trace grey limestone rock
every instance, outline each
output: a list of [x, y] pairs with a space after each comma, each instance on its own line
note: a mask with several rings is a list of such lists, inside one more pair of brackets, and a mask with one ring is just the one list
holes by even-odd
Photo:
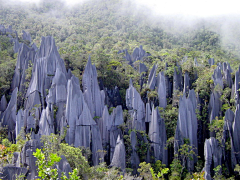
[[184, 92], [187, 96], [188, 95], [190, 87], [190, 80], [189, 73], [187, 72], [185, 72], [184, 77], [184, 81], [183, 94]]
[[69, 173], [73, 171], [72, 170], [69, 163], [68, 162], [65, 156], [63, 155], [61, 155], [61, 159], [60, 162], [59, 162], [57, 167], [58, 171], [58, 176], [61, 177], [62, 173], [63, 172], [69, 179]]
[[160, 72], [157, 78], [158, 86], [158, 92], [159, 106], [165, 108], [166, 108], [167, 104], [167, 100], [166, 97], [167, 99], [166, 90], [166, 82], [164, 74], [164, 72]]
[[156, 83], [156, 75], [157, 65], [154, 64], [152, 68], [148, 77], [148, 82], [147, 83], [150, 89], [153, 90], [155, 89]]
[[13, 89], [17, 87], [19, 88], [19, 91], [24, 98], [25, 94], [25, 84], [26, 80], [25, 78], [27, 73], [26, 70], [30, 67], [34, 60], [35, 54], [35, 52], [33, 48], [29, 48], [27, 45], [23, 44], [19, 49], [16, 66], [13, 78], [11, 85], [11, 89]]
[[5, 96], [4, 94], [1, 98], [0, 105], [0, 111], [3, 112], [6, 110], [8, 103], [7, 105], [7, 101]]
[[12, 166], [9, 165], [4, 167], [3, 166], [2, 173], [0, 173], [0, 178], [3, 180], [14, 180], [21, 175], [23, 175], [25, 178], [28, 172], [27, 168], [24, 168]]
[[123, 142], [123, 139], [120, 138], [120, 134], [117, 139], [116, 145], [113, 156], [110, 166], [118, 167], [119, 168], [123, 171], [125, 171], [126, 166], [125, 157], [126, 157], [125, 150], [125, 146]]
[[92, 115], [92, 117], [99, 116], [101, 118], [104, 107], [104, 100], [102, 95], [101, 94], [99, 86], [97, 79], [97, 73], [96, 68], [95, 66], [91, 64], [91, 60], [89, 56], [89, 59], [87, 65], [86, 65], [82, 80], [83, 90], [84, 98]]
[[212, 120], [216, 119], [216, 117], [220, 117], [221, 113], [221, 109], [222, 103], [221, 104], [220, 97], [221, 97], [219, 93], [220, 92], [213, 91], [210, 96], [209, 109], [209, 121], [211, 124]]
[[24, 128], [24, 121], [23, 116], [24, 118], [24, 113], [22, 109], [20, 109], [17, 114], [16, 119], [16, 139], [17, 137], [20, 132], [22, 128], [23, 126]]
[[147, 72], [148, 70], [148, 69], [145, 64], [140, 62], [139, 67], [139, 72], [140, 74], [144, 72]]
[[53, 122], [54, 124], [49, 107], [48, 105], [46, 109], [43, 109], [40, 120], [39, 125], [39, 134], [40, 136], [45, 135], [51, 135], [49, 134], [54, 133], [54, 126]]
[[214, 82], [214, 83], [215, 88], [218, 84], [223, 90], [223, 81], [222, 76], [221, 69], [218, 65], [217, 67], [214, 71], [214, 74], [212, 75], [212, 79]]
[[[225, 113], [224, 124], [223, 128], [222, 145], [224, 150], [225, 148], [225, 151], [223, 151], [223, 157], [227, 168], [230, 172], [234, 172], [233, 171], [237, 162], [236, 157], [236, 151], [234, 150], [233, 137], [233, 130], [232, 126], [234, 121], [234, 113], [230, 110], [232, 109], [227, 109]], [[230, 140], [231, 149], [231, 153], [228, 151], [227, 150], [226, 143], [229, 143]]]
[[122, 133], [120, 129], [116, 126], [112, 126], [110, 130], [110, 163], [113, 157], [114, 152], [116, 145], [117, 139], [119, 135], [122, 136]]
[[140, 62], [139, 67], [139, 73], [141, 77], [140, 78], [140, 82], [139, 82], [141, 89], [144, 87], [142, 86], [148, 82], [146, 80], [147, 74], [148, 69], [145, 64]]
[[102, 118], [99, 119], [99, 123], [98, 123], [102, 139], [103, 146], [107, 146], [106, 145], [109, 141], [109, 132], [111, 128], [112, 124], [112, 119], [109, 114], [107, 106], [105, 106], [103, 112]]
[[[79, 118], [79, 119], [76, 120], [76, 124], [75, 137], [72, 138], [75, 138], [74, 146], [77, 147], [82, 146], [86, 147], [90, 147], [91, 135], [91, 127], [92, 125], [96, 125], [96, 123], [93, 119], [89, 109], [88, 110], [88, 106], [87, 106], [84, 101], [82, 113], [81, 114]], [[100, 137], [100, 132], [99, 135]]]
[[234, 148], [236, 155], [237, 162], [239, 165], [240, 161], [240, 128], [239, 130], [240, 124], [240, 105], [237, 105], [235, 113], [235, 116], [234, 121], [232, 126], [233, 130], [233, 142]]
[[17, 108], [16, 110], [17, 98], [18, 88], [15, 88], [13, 92], [12, 93], [10, 101], [8, 104], [8, 105], [2, 116], [2, 124], [3, 126], [7, 126], [8, 128], [8, 136], [10, 140], [16, 139], [15, 138], [15, 133], [16, 119], [16, 115], [17, 111], [16, 113]]
[[208, 61], [210, 66], [214, 65], [215, 63], [214, 58], [210, 58]]
[[180, 67], [179, 66], [177, 70], [174, 68], [173, 84], [173, 92], [179, 90], [177, 91], [182, 91], [183, 87], [182, 76], [182, 71]]
[[26, 32], [23, 30], [22, 33], [22, 39], [30, 42], [31, 44], [31, 37], [30, 33]]
[[66, 142], [71, 145], [72, 144], [74, 144], [75, 140], [75, 135], [76, 123], [82, 113], [83, 108], [84, 104], [84, 100], [82, 92], [80, 89], [79, 80], [74, 76], [72, 76], [72, 78], [68, 80], [67, 91], [66, 113], [66, 122], [69, 127], [68, 130], [66, 137]]
[[222, 150], [217, 140], [213, 137], [206, 139], [204, 146], [204, 154], [205, 160], [204, 173], [205, 171], [204, 178], [207, 180], [211, 180], [211, 169], [215, 168], [219, 165], [222, 165]]
[[132, 150], [131, 157], [131, 167], [133, 170], [133, 175], [136, 175], [137, 174], [137, 170], [139, 167], [140, 161], [139, 156], [138, 156], [136, 147], [137, 145], [137, 140], [136, 133], [133, 131], [132, 130], [130, 135], [131, 145]]
[[[189, 92], [189, 95], [187, 99], [185, 95], [185, 94], [180, 98], [179, 107], [179, 111], [177, 124], [175, 138], [174, 149], [175, 153], [178, 153], [178, 150], [184, 141], [184, 138], [189, 139], [190, 143], [190, 146], [192, 146], [193, 150], [197, 156], [198, 141], [197, 140], [197, 119], [195, 110], [196, 106], [196, 96], [193, 90]], [[193, 171], [194, 167], [194, 163], [196, 163], [197, 159], [195, 155], [193, 156], [193, 160], [192, 162], [189, 158], [187, 164], [187, 166], [189, 171]]]
[[195, 66], [199, 66], [196, 56], [194, 59], [194, 64]]
[[233, 71], [231, 68], [229, 63], [227, 62], [225, 62], [221, 65], [223, 66], [222, 70], [223, 68], [223, 79], [226, 84], [229, 88], [232, 88], [233, 82], [231, 76], [231, 74]]
[[114, 108], [112, 113], [111, 114], [111, 121], [113, 126], [118, 126], [124, 123], [123, 118], [123, 113], [122, 106], [121, 105], [117, 106], [116, 108]]
[[150, 105], [148, 102], [146, 105], [146, 111], [145, 122], [151, 122], [151, 117], [152, 113], [151, 110]]
[[154, 155], [155, 161], [160, 160], [162, 161], [162, 163], [167, 165], [168, 163], [168, 151], [165, 149], [166, 145], [167, 138], [165, 126], [165, 122], [164, 121], [161, 117], [157, 106], [155, 109], [153, 106], [152, 110], [152, 114], [151, 121], [149, 127], [149, 137], [151, 141], [151, 146], [153, 147], [154, 151]]
[[145, 106], [142, 100], [140, 95], [134, 87], [133, 88], [132, 80], [130, 80], [129, 88], [127, 89], [126, 94], [126, 105], [130, 113], [132, 120], [132, 128], [136, 129], [137, 130], [145, 130]]
[[33, 155], [33, 152], [35, 152], [37, 148], [40, 149], [42, 145], [40, 142], [40, 141], [32, 139], [32, 140], [26, 142], [22, 150], [21, 155], [21, 165], [22, 163], [25, 168], [28, 168], [28, 172], [27, 177], [28, 180], [36, 178], [38, 174], [37, 172], [36, 159]]
[[22, 43], [19, 43], [18, 38], [15, 38], [13, 39], [14, 47], [13, 46], [14, 53], [18, 53], [19, 50], [22, 45]]
[[36, 53], [38, 50], [38, 48], [34, 42], [31, 46], [35, 51]]
[[12, 163], [15, 167], [20, 167], [20, 152], [14, 152], [13, 154]]
[[232, 93], [231, 98], [234, 99], [235, 99], [235, 105], [239, 104], [240, 102], [239, 93], [238, 89], [240, 88], [240, 67], [239, 67], [235, 74], [235, 81], [233, 86], [232, 87]]
[[104, 153], [102, 144], [102, 140], [100, 131], [98, 126], [97, 125], [93, 125], [91, 126], [92, 140], [92, 157], [93, 165], [98, 165], [99, 163], [104, 161]]

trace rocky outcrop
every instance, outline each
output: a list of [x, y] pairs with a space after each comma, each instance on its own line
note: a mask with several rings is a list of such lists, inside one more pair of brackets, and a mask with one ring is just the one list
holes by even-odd
[[16, 120], [17, 106], [16, 108], [17, 102], [17, 98], [18, 88], [15, 88], [13, 92], [12, 93], [10, 101], [6, 109], [3, 113], [2, 118], [2, 126], [7, 126], [8, 130], [8, 137], [10, 140], [14, 140], [16, 136], [15, 134]]
[[211, 173], [215, 167], [216, 168], [218, 165], [222, 165], [222, 150], [217, 140], [213, 137], [209, 138], [211, 139], [206, 139], [204, 146], [204, 155], [205, 159], [204, 172], [204, 178], [207, 180], [211, 180]]
[[211, 66], [215, 64], [214, 58], [210, 58], [208, 61], [209, 65]]
[[221, 97], [219, 93], [219, 92], [213, 91], [215, 92], [212, 92], [210, 96], [209, 109], [208, 107], [209, 111], [209, 121], [211, 124], [212, 120], [216, 119], [216, 117], [220, 117], [221, 113], [221, 108], [222, 104], [220, 100], [220, 96]]
[[113, 156], [110, 166], [118, 167], [119, 168], [123, 171], [125, 171], [126, 166], [125, 157], [126, 157], [125, 150], [125, 146], [123, 142], [123, 138], [122, 140], [119, 135], [117, 139], [116, 145]]
[[137, 174], [137, 170], [139, 167], [140, 161], [139, 156], [138, 156], [136, 147], [137, 145], [137, 139], [136, 134], [133, 130], [130, 135], [131, 146], [132, 150], [131, 157], [131, 167], [133, 170], [133, 174], [135, 175]]
[[157, 85], [158, 83], [157, 89], [159, 102], [159, 106], [165, 108], [166, 108], [167, 104], [167, 100], [166, 87], [166, 82], [165, 77], [163, 72], [161, 72], [158, 74], [157, 81]]
[[214, 83], [215, 88], [218, 84], [222, 90], [223, 88], [223, 82], [221, 70], [221, 67], [217, 66], [218, 67], [214, 70], [214, 74], [212, 75], [212, 79]]
[[153, 66], [148, 77], [148, 81], [147, 84], [150, 89], [153, 90], [155, 89], [157, 79], [156, 76], [157, 65], [153, 65]]
[[239, 130], [240, 124], [240, 105], [237, 105], [234, 117], [234, 121], [232, 126], [233, 132], [233, 143], [236, 159], [238, 164], [240, 164], [240, 128]]
[[148, 134], [151, 141], [151, 146], [152, 146], [154, 151], [154, 155], [155, 161], [160, 160], [161, 160], [162, 163], [167, 165], [168, 163], [168, 151], [165, 149], [166, 145], [167, 138], [166, 134], [165, 123], [163, 119], [161, 117], [157, 106], [155, 109], [153, 106], [152, 110], [151, 123], [150, 121], [149, 128], [149, 134]]
[[129, 111], [132, 121], [132, 128], [138, 130], [145, 130], [145, 106], [142, 100], [140, 95], [134, 87], [133, 88], [132, 80], [130, 80], [129, 88], [127, 89], [126, 94], [126, 105]]
[[83, 90], [84, 98], [92, 115], [92, 117], [93, 117], [97, 116], [101, 118], [104, 107], [104, 98], [101, 94], [97, 79], [97, 73], [95, 65], [93, 65], [92, 66], [90, 56], [87, 64], [88, 65], [86, 65], [82, 80]]
[[29, 42], [30, 44], [31, 42], [31, 37], [30, 33], [26, 32], [23, 30], [22, 33], [22, 39]]
[[188, 98], [186, 98], [185, 94], [180, 98], [179, 107], [179, 111], [177, 124], [175, 138], [174, 146], [175, 154], [177, 154], [179, 149], [180, 149], [184, 142], [184, 139], [189, 139], [189, 145], [192, 146], [192, 150], [194, 151], [196, 155], [192, 156], [194, 160], [192, 162], [189, 158], [187, 162], [187, 166], [189, 171], [193, 171], [194, 167], [194, 164], [197, 160], [196, 156], [197, 154], [198, 144], [197, 137], [197, 119], [195, 109], [196, 111], [196, 97], [194, 91], [195, 90], [191, 90], [190, 89]]
[[27, 179], [34, 179], [36, 178], [38, 174], [37, 172], [36, 159], [33, 155], [33, 152], [36, 152], [37, 147], [39, 149], [40, 149], [42, 145], [41, 145], [40, 141], [36, 140], [29, 140], [31, 141], [27, 141], [24, 146], [21, 153], [21, 163], [25, 168], [29, 168], [28, 169]]

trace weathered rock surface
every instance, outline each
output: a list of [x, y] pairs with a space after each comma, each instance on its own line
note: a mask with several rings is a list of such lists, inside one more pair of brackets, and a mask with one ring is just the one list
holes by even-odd
[[125, 157], [126, 157], [125, 150], [125, 146], [123, 142], [123, 139], [120, 138], [120, 134], [117, 139], [116, 145], [113, 156], [111, 163], [110, 167], [111, 166], [117, 167], [119, 168], [123, 171], [125, 171], [126, 166]]
[[232, 127], [233, 131], [233, 144], [236, 158], [238, 165], [240, 162], [240, 127], [239, 129], [240, 125], [240, 105], [237, 105], [235, 113], [234, 120]]
[[212, 75], [212, 79], [214, 83], [215, 88], [218, 84], [222, 90], [223, 88], [223, 82], [221, 70], [221, 67], [217, 66], [218, 67], [214, 70], [214, 74]]
[[215, 63], [214, 58], [210, 58], [208, 61], [210, 66], [214, 65]]
[[152, 90], [154, 90], [156, 85], [156, 79], [157, 81], [156, 76], [157, 65], [153, 65], [153, 66], [148, 77], [148, 83], [147, 81], [148, 87]]
[[222, 150], [217, 140], [213, 137], [206, 139], [204, 147], [204, 152], [205, 160], [204, 173], [205, 171], [204, 178], [207, 180], [211, 180], [211, 171], [219, 165], [222, 165]]
[[[184, 141], [184, 138], [189, 139], [190, 143], [190, 145], [193, 149], [197, 156], [198, 141], [197, 143], [197, 119], [195, 109], [196, 111], [196, 97], [194, 91], [195, 90], [191, 90], [190, 89], [188, 98], [186, 98], [185, 94], [180, 98], [179, 107], [179, 111], [177, 124], [175, 138], [174, 147], [175, 153], [178, 153], [178, 150]], [[189, 158], [187, 166], [189, 171], [193, 171], [194, 167], [194, 164], [197, 160], [196, 156], [193, 156], [194, 160], [192, 162]]]
[[16, 115], [17, 111], [16, 107], [17, 103], [17, 98], [18, 88], [15, 88], [13, 92], [12, 93], [10, 101], [6, 109], [3, 113], [2, 118], [2, 126], [7, 126], [8, 130], [8, 137], [10, 140], [14, 140], [15, 138], [15, 133], [16, 119]]
[[136, 175], [137, 174], [137, 170], [139, 167], [140, 160], [138, 155], [137, 152], [136, 146], [137, 144], [137, 140], [136, 133], [133, 131], [131, 131], [130, 138], [132, 151], [131, 156], [131, 167], [133, 170], [133, 175]]
[[161, 117], [157, 106], [155, 109], [153, 106], [152, 110], [151, 123], [150, 121], [149, 128], [149, 134], [148, 134], [151, 141], [151, 146], [153, 147], [154, 151], [154, 155], [155, 161], [160, 160], [162, 161], [162, 163], [167, 165], [168, 163], [168, 151], [165, 149], [166, 145], [167, 138], [165, 126], [165, 122], [164, 121]]
[[92, 115], [92, 117], [99, 116], [101, 118], [104, 107], [104, 99], [102, 95], [101, 94], [97, 79], [97, 73], [95, 65], [93, 65], [92, 66], [90, 56], [87, 64], [88, 65], [86, 65], [82, 80], [83, 90], [84, 98]]
[[130, 80], [129, 88], [127, 89], [126, 94], [126, 105], [129, 111], [132, 121], [132, 128], [138, 130], [145, 130], [145, 106], [142, 100], [140, 95], [134, 87], [133, 88], [132, 80]]
[[212, 92], [210, 96], [209, 109], [209, 121], [211, 124], [212, 120], [216, 119], [216, 117], [220, 117], [221, 113], [221, 109], [222, 103], [220, 100], [220, 96], [221, 97], [219, 93], [220, 92], [213, 91], [215, 92]]
[[157, 80], [158, 87], [157, 89], [159, 102], [159, 106], [165, 108], [166, 108], [167, 104], [167, 100], [166, 87], [166, 82], [164, 74], [164, 72], [160, 72], [158, 75]]
[[37, 147], [39, 149], [41, 148], [41, 144], [40, 141], [36, 140], [32, 139], [34, 140], [27, 141], [24, 146], [21, 153], [21, 165], [22, 163], [25, 168], [29, 168], [28, 169], [27, 179], [34, 179], [36, 178], [38, 174], [37, 172], [36, 159], [33, 155], [33, 152], [36, 152]]
[[4, 168], [3, 166], [2, 173], [0, 173], [0, 178], [3, 180], [13, 180], [17, 179], [17, 177], [21, 176], [19, 175], [26, 177], [28, 171], [27, 168], [24, 168], [12, 166], [5, 166]]

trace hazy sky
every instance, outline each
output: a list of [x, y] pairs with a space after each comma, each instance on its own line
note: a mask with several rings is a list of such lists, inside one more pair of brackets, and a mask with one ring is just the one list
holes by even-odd
[[[136, 2], [149, 7], [157, 14], [177, 14], [192, 15], [204, 17], [211, 16], [231, 14], [240, 14], [239, 8], [240, 2], [239, 0], [200, 0], [202, 1], [196, 0], [135, 0]], [[65, 1], [69, 4], [74, 4], [78, 2], [83, 2], [88, 0], [67, 0]], [[39, 0], [16, 0], [19, 1], [39, 2]]]

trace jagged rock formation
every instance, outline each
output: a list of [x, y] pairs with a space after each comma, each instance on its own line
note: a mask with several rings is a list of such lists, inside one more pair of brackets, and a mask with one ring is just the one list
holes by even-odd
[[211, 66], [215, 64], [214, 58], [210, 58], [208, 61], [209, 65]]
[[187, 95], [188, 95], [190, 87], [190, 80], [189, 73], [187, 72], [185, 72], [184, 77], [184, 82], [183, 93]]
[[118, 136], [117, 140], [116, 145], [113, 156], [111, 163], [110, 167], [111, 166], [117, 167], [119, 168], [123, 171], [125, 171], [126, 166], [125, 157], [126, 156], [125, 153], [125, 146], [123, 142], [123, 138], [122, 140], [119, 135]]
[[165, 108], [166, 108], [167, 104], [167, 100], [166, 87], [166, 82], [165, 77], [163, 72], [161, 72], [158, 74], [157, 81], [157, 87], [158, 87], [157, 89], [159, 102], [159, 106]]
[[137, 153], [136, 147], [137, 143], [137, 139], [136, 134], [133, 130], [130, 135], [131, 146], [132, 150], [131, 157], [131, 168], [133, 169], [133, 173], [134, 175], [137, 174], [137, 170], [139, 167], [140, 161], [139, 157]]
[[126, 105], [129, 111], [132, 121], [132, 128], [138, 130], [145, 130], [145, 106], [142, 100], [140, 95], [137, 91], [133, 86], [132, 80], [130, 80], [129, 87], [127, 90], [126, 95]]
[[[196, 98], [194, 90], [190, 90], [188, 98], [184, 95], [180, 98], [179, 107], [179, 111], [177, 124], [175, 138], [174, 146], [175, 154], [179, 153], [178, 152], [178, 150], [184, 143], [184, 139], [189, 139], [189, 145], [192, 146], [193, 150], [196, 154], [197, 155], [198, 144], [197, 141], [197, 120], [196, 113], [195, 111], [197, 106], [196, 102]], [[195, 159], [193, 161], [189, 160], [188, 159], [187, 166], [189, 170], [189, 171], [193, 171], [194, 167], [194, 164], [197, 160], [195, 154], [193, 158]]]
[[139, 67], [139, 74], [141, 75], [139, 84], [142, 90], [144, 84], [148, 83], [147, 82], [146, 80], [147, 74], [148, 69], [145, 64], [140, 62]]
[[162, 161], [162, 163], [167, 165], [168, 163], [168, 151], [165, 149], [166, 145], [167, 138], [166, 133], [165, 125], [164, 121], [161, 117], [157, 106], [155, 109], [153, 106], [152, 111], [151, 121], [149, 127], [149, 137], [151, 141], [151, 146], [153, 147], [154, 151], [154, 155], [155, 161], [160, 160]]
[[[205, 175], [204, 173], [204, 178], [208, 180], [211, 180], [211, 171], [219, 165], [222, 165], [222, 150], [217, 140], [213, 137], [210, 138], [205, 141], [204, 150], [205, 162], [204, 169]], [[210, 167], [212, 166], [213, 168]]]
[[90, 56], [84, 72], [82, 80], [84, 98], [92, 115], [92, 117], [99, 116], [101, 118], [104, 107], [104, 98], [101, 94], [97, 79], [97, 73], [95, 65], [93, 65], [92, 66]]
[[223, 88], [223, 82], [221, 70], [221, 67], [217, 66], [218, 67], [214, 70], [214, 74], [212, 75], [212, 79], [214, 83], [215, 88], [218, 84], [222, 90]]
[[1, 116], [2, 118], [2, 125], [3, 127], [7, 126], [8, 130], [8, 137], [10, 140], [14, 140], [15, 138], [15, 134], [16, 118], [17, 106], [16, 108], [17, 102], [17, 98], [18, 88], [15, 88], [13, 92], [9, 103], [6, 109]]
[[235, 154], [236, 160], [239, 165], [240, 161], [240, 128], [239, 130], [240, 124], [240, 105], [237, 105], [234, 117], [234, 121], [232, 126], [233, 132], [233, 143]]
[[0, 178], [3, 180], [13, 180], [18, 179], [16, 178], [20, 176], [20, 175], [25, 177], [26, 176], [28, 172], [27, 168], [24, 168], [12, 166], [5, 166], [4, 168], [3, 166], [2, 173], [0, 173]]
[[[223, 130], [222, 145], [224, 150], [223, 152], [223, 156], [225, 164], [229, 172], [233, 173], [235, 168], [236, 162], [235, 152], [233, 144], [233, 130], [232, 126], [234, 121], [234, 113], [229, 109], [228, 109], [225, 114]], [[227, 151], [230, 149], [231, 149], [231, 152]]]
[[152, 90], [156, 89], [155, 88], [157, 79], [156, 76], [157, 65], [153, 65], [153, 66], [148, 77], [148, 83], [147, 81], [148, 87]]
[[[101, 86], [102, 92], [99, 87], [96, 68], [89, 59], [82, 77], [82, 91], [78, 78], [73, 75], [70, 70], [66, 70], [64, 63], [59, 54], [53, 37], [43, 37], [39, 50], [35, 44], [30, 45], [20, 44], [17, 36], [10, 40], [15, 43], [14, 51], [19, 53], [11, 87], [12, 95], [8, 104], [5, 96], [1, 97], [0, 108], [1, 125], [8, 126], [9, 139], [14, 141], [21, 130], [31, 134], [32, 140], [26, 143], [21, 154], [15, 152], [13, 162], [14, 167], [6, 167], [3, 175], [10, 179], [9, 174], [18, 174], [21, 170], [30, 180], [37, 175], [35, 163], [35, 158], [31, 155], [37, 148], [41, 148], [40, 137], [53, 133], [62, 135], [66, 133], [65, 139], [67, 143], [76, 147], [83, 146], [91, 149], [91, 164], [97, 165], [104, 160], [110, 165], [126, 170], [124, 138], [125, 134], [130, 135], [131, 149], [129, 156], [131, 160], [130, 166], [136, 175], [140, 161], [152, 162], [151, 156], [155, 160], [160, 160], [166, 165], [173, 155], [173, 150], [165, 150], [167, 139], [164, 119], [160, 115], [158, 107], [154, 108], [152, 100], [145, 97], [141, 99], [139, 92], [133, 86], [132, 79], [126, 92], [126, 106], [122, 103], [118, 86], [111, 90]], [[190, 90], [194, 78], [188, 72], [182, 73], [181, 68], [178, 64], [173, 76], [165, 75], [163, 70], [156, 78], [157, 65], [153, 66], [149, 74], [143, 60], [148, 54], [141, 47], [134, 50], [133, 54], [129, 55], [127, 50], [122, 51], [131, 65], [138, 60], [142, 61], [139, 65], [140, 83], [141, 89], [148, 88], [157, 92], [160, 109], [168, 111], [170, 106], [167, 106], [167, 98], [169, 98], [168, 102], [172, 102], [175, 107], [179, 107], [179, 111], [175, 137], [174, 148], [176, 155], [183, 144], [189, 139], [189, 144], [197, 156], [199, 151], [197, 142], [199, 137], [203, 146], [205, 137], [209, 137], [209, 132], [203, 132], [203, 128], [198, 132], [205, 134], [197, 136], [198, 124], [196, 114], [197, 104], [205, 103], [205, 107], [208, 107], [209, 122], [223, 115], [221, 108], [222, 104], [220, 100], [221, 95], [220, 91], [225, 87], [232, 88], [232, 95], [235, 99], [237, 107], [235, 114], [230, 110], [226, 111], [223, 130], [223, 137], [220, 148], [214, 134], [210, 134], [210, 139], [205, 140], [205, 175], [207, 179], [211, 178], [212, 168], [223, 163], [232, 174], [235, 164], [240, 163], [239, 116], [239, 98], [240, 68], [236, 73], [234, 85], [231, 76], [233, 71], [228, 63], [218, 63], [212, 78], [215, 90], [211, 92], [210, 100], [198, 98], [198, 103], [194, 90]], [[56, 165], [60, 173], [65, 172], [67, 176], [71, 169], [65, 157], [62, 157], [61, 162]], [[197, 159], [195, 155], [192, 162], [189, 157], [186, 163], [188, 170], [192, 171]], [[142, 143], [150, 145], [144, 156], [140, 156], [139, 149]], [[14, 33], [11, 28], [6, 29], [0, 25], [0, 34], [8, 32]], [[30, 42], [31, 38], [29, 34], [23, 31], [23, 39]], [[183, 92], [183, 96], [178, 103], [178, 95]], [[145, 136], [140, 134], [144, 132], [149, 135], [150, 140]], [[210, 59], [209, 64], [214, 66], [214, 60]], [[20, 169], [20, 164], [24, 164], [24, 168]], [[195, 66], [199, 66], [195, 58]], [[226, 144], [230, 144], [231, 152], [229, 148]], [[203, 109], [198, 107], [199, 112]], [[188, 59], [184, 57], [183, 62]], [[128, 111], [124, 112], [127, 106]], [[168, 66], [166, 63], [166, 71]]]
[[37, 148], [40, 149], [42, 145], [41, 145], [40, 141], [36, 140], [32, 139], [34, 140], [27, 141], [22, 150], [21, 155], [21, 164], [23, 164], [25, 168], [29, 168], [28, 169], [27, 179], [35, 179], [35, 176], [36, 178], [38, 174], [37, 171], [36, 162], [35, 164], [36, 159], [33, 155], [33, 152], [35, 152]]
[[28, 41], [29, 41], [30, 44], [31, 42], [31, 37], [30, 33], [26, 32], [23, 30], [22, 33], [22, 39]]
[[125, 53], [125, 57], [124, 58], [128, 61], [130, 65], [133, 65], [134, 62], [138, 60], [143, 60], [144, 57], [147, 57], [152, 55], [144, 51], [141, 44], [139, 48], [135, 48], [131, 56], [130, 54], [129, 54], [127, 49], [123, 50], [120, 50], [118, 53], [118, 54], [123, 53]]
[[209, 121], [211, 124], [212, 120], [216, 119], [216, 117], [220, 117], [221, 113], [221, 108], [222, 104], [220, 100], [220, 96], [219, 92], [215, 91], [213, 91], [210, 96], [209, 109], [208, 107], [209, 111]]

